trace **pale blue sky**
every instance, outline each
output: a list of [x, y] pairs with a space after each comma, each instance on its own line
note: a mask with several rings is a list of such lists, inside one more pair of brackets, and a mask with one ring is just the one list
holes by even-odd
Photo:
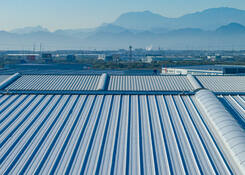
[[20, 27], [41, 25], [52, 30], [58, 29], [79, 28], [85, 28], [94, 27], [106, 22], [107, 23], [114, 21], [119, 15], [126, 12], [150, 10], [151, 11], [169, 17], [177, 17], [187, 13], [190, 13], [203, 10], [208, 8], [221, 7], [230, 7], [242, 9], [245, 9], [245, 0], [0, 0], [0, 30], [9, 30]]

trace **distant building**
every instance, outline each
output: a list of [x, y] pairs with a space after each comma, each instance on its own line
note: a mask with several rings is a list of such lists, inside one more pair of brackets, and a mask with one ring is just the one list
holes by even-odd
[[42, 56], [42, 58], [47, 59], [52, 59], [52, 54], [48, 53], [43, 53]]
[[36, 60], [41, 56], [38, 54], [6, 54], [4, 57], [4, 59], [9, 60], [14, 60], [21, 61], [19, 60], [26, 62], [31, 62]]
[[166, 74], [183, 75], [189, 74], [196, 75], [215, 75], [234, 74], [245, 74], [245, 66], [233, 65], [200, 65], [198, 66], [190, 66], [172, 67], [163, 67], [162, 70], [162, 74]]
[[105, 59], [105, 55], [103, 54], [76, 54], [76, 58], [77, 60], [92, 59], [99, 59], [104, 60]]
[[113, 61], [116, 62], [120, 61], [120, 54], [113, 54], [112, 57]]
[[151, 63], [153, 61], [162, 61], [167, 59], [161, 55], [147, 55], [141, 59], [141, 61], [147, 63]]
[[28, 61], [35, 61], [36, 59], [36, 55], [28, 55], [27, 58]]
[[76, 56], [74, 55], [67, 55], [66, 58], [66, 60], [72, 62], [76, 60]]
[[111, 55], [109, 55], [105, 57], [105, 61], [113, 61], [113, 56]]
[[42, 59], [45, 60], [46, 63], [51, 63], [53, 61], [52, 56], [52, 54], [50, 53], [43, 53], [42, 55]]
[[105, 60], [105, 57], [107, 57], [103, 54], [99, 54], [97, 59], [101, 60]]
[[222, 56], [217, 54], [218, 55], [211, 56], [207, 56], [207, 59], [213, 61], [221, 60], [222, 58]]
[[117, 62], [120, 60], [120, 55], [118, 54], [113, 54], [111, 55], [107, 55], [104, 60], [106, 61], [110, 61]]
[[141, 61], [145, 63], [151, 63], [152, 61], [152, 56], [146, 56], [142, 58]]

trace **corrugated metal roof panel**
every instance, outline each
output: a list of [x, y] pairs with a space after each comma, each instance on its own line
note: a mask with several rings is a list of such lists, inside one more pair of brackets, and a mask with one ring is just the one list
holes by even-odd
[[[101, 77], [100, 75], [23, 75], [5, 89], [5, 90], [12, 91], [77, 91], [96, 91], [98, 88], [98, 84]], [[188, 92], [194, 91], [195, 89], [191, 83], [187, 76], [160, 76], [144, 75], [146, 76], [138, 75], [129, 75], [125, 76], [115, 75], [111, 75], [105, 85], [107, 91], [132, 91], [136, 92], [143, 91], [141, 92], [148, 91], [183, 92], [183, 91]], [[196, 78], [199, 82], [202, 87], [209, 89], [214, 92], [221, 93], [245, 93], [245, 76], [196, 76]]]
[[245, 92], [245, 76], [196, 76], [196, 77], [205, 88], [209, 89], [214, 92]]
[[183, 174], [187, 173], [194, 174], [232, 174], [230, 166], [224, 157], [219, 147], [202, 118], [193, 96], [131, 95], [18, 95], [1, 95], [0, 101], [0, 174], [6, 173], [15, 174], [25, 173], [29, 174], [40, 173], [44, 174], [53, 173], [62, 174], [66, 173], [77, 174], [144, 174]]
[[11, 76], [12, 75], [0, 75], [0, 83], [7, 79], [7, 78]]
[[188, 80], [186, 76], [110, 76], [110, 81], [108, 86], [108, 90], [132, 91], [190, 91], [194, 90], [194, 89], [191, 84]]
[[234, 111], [241, 119], [243, 121], [244, 127], [245, 125], [245, 96], [235, 95], [227, 95], [225, 96], [219, 96], [219, 97], [225, 106], [230, 107], [228, 108], [232, 108], [230, 110]]
[[100, 76], [98, 75], [23, 75], [16, 81], [7, 87], [6, 90], [34, 90], [38, 91], [45, 90], [49, 91], [62, 90], [71, 90], [69, 91], [76, 90], [96, 90], [97, 86]]

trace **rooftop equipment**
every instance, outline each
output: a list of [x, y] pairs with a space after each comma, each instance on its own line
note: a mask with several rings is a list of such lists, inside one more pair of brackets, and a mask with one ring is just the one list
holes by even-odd
[[20, 73], [16, 73], [11, 76], [7, 78], [7, 79], [0, 83], [0, 88], [1, 90], [5, 88], [16, 80], [20, 77], [21, 77]]
[[99, 90], [103, 91], [106, 90], [106, 87], [108, 83], [107, 84], [108, 80], [108, 74], [104, 73], [103, 73], [100, 78], [97, 88], [98, 92]]
[[211, 91], [204, 89], [197, 92], [195, 96], [200, 106], [203, 110], [204, 118], [216, 139], [222, 144], [221, 147], [226, 155], [231, 161], [230, 163], [235, 167], [234, 171], [238, 174], [243, 174], [245, 171], [245, 133], [244, 131], [237, 122], [232, 116], [225, 108], [222, 104]]

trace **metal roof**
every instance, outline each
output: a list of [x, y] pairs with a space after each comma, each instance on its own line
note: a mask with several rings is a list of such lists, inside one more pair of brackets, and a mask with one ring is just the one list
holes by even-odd
[[191, 84], [188, 80], [186, 76], [110, 76], [110, 81], [108, 86], [108, 90], [131, 91], [190, 91], [194, 90], [194, 89]]
[[[149, 76], [136, 75], [132, 76], [101, 75], [26, 75], [14, 74], [6, 80], [0, 94], [0, 174], [134, 174], [238, 174], [245, 171], [245, 96], [239, 95], [239, 92], [244, 92], [243, 81], [245, 77], [239, 76]], [[204, 88], [216, 88], [216, 92], [224, 92], [216, 98], [213, 92]], [[237, 95], [223, 95], [228, 93]]]
[[22, 75], [21, 77], [7, 87], [6, 90], [34, 90], [38, 91], [45, 90], [49, 91], [56, 90], [79, 90], [96, 90], [100, 77], [100, 75]]
[[183, 174], [233, 174], [233, 169], [223, 154], [219, 142], [214, 138], [201, 113], [194, 96], [164, 95], [53, 95], [1, 95], [0, 101], [0, 174], [32, 174], [37, 173], [46, 174], [50, 173], [63, 174], [98, 174]]
[[245, 92], [245, 76], [196, 76], [196, 77], [202, 85], [204, 87], [213, 91], [214, 92]]
[[[22, 75], [21, 77], [7, 87], [5, 90], [12, 91], [72, 91], [97, 90], [98, 84], [101, 77], [103, 76], [99, 75]], [[112, 91], [193, 91], [194, 88], [191, 83], [186, 76], [152, 76], [148, 75], [144, 76], [131, 76], [129, 75], [125, 76], [121, 76], [111, 75], [106, 79], [105, 86], [105, 90]]]
[[11, 76], [12, 75], [0, 75], [0, 83], [7, 79], [7, 78]]
[[234, 113], [234, 115], [238, 116], [244, 126], [245, 126], [245, 96], [237, 95], [227, 95], [223, 96], [219, 96], [219, 98], [228, 109], [230, 111]]
[[227, 110], [225, 108], [222, 104], [217, 98], [211, 91], [204, 89], [200, 89], [202, 90], [197, 91], [195, 95], [197, 103], [203, 113], [204, 119], [207, 124], [212, 132], [217, 141], [222, 145], [222, 149], [224, 149], [224, 153], [229, 157], [230, 163], [236, 168], [233, 168], [237, 171], [236, 174], [241, 174], [241, 172], [245, 172], [245, 133], [243, 128], [239, 125], [237, 121], [231, 113]]
[[[101, 74], [93, 75], [59, 75], [52, 74], [48, 75], [23, 75], [19, 78], [13, 82], [9, 82], [9, 85], [3, 90], [8, 91], [51, 91], [94, 91], [98, 90], [100, 80], [104, 87], [103, 91], [116, 91], [121, 92], [125, 91], [138, 92], [151, 92], [155, 91], [176, 92], [192, 92], [196, 89], [189, 76], [167, 75], [108, 75], [106, 79], [103, 79]], [[199, 85], [216, 93], [224, 94], [227, 93], [236, 93], [245, 94], [245, 76], [193, 76], [193, 78], [197, 80]]]

